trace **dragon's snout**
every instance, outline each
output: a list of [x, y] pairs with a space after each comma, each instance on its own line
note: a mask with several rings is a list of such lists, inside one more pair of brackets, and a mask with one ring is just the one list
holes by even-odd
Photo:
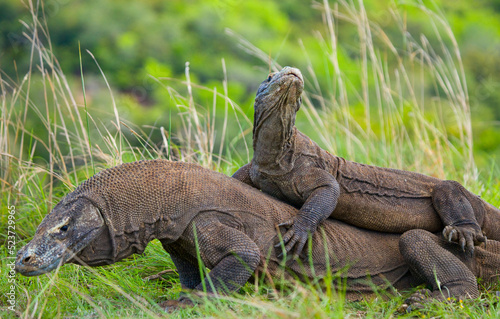
[[304, 82], [302, 74], [300, 70], [299, 69], [287, 66], [285, 67], [279, 72], [284, 74], [283, 75], [287, 76], [288, 75], [292, 75], [303, 83]]
[[19, 251], [16, 258], [15, 267], [16, 272], [26, 275], [33, 272], [37, 271], [39, 269], [38, 265], [37, 258], [34, 252], [29, 249], [26, 249], [26, 246], [19, 250]]
[[25, 276], [36, 276], [45, 273], [49, 272], [58, 266], [61, 260], [60, 256], [48, 256], [51, 258], [47, 258], [47, 256], [37, 254], [36, 249], [30, 243], [18, 251], [15, 264], [15, 271]]

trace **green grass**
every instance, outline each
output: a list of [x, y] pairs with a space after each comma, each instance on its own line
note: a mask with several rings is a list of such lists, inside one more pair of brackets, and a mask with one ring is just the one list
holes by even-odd
[[[121, 97], [115, 98], [103, 72], [103, 80], [110, 93], [111, 106], [92, 104], [85, 89], [65, 77], [52, 51], [45, 23], [34, 13], [27, 37], [33, 48], [32, 70], [18, 82], [3, 74], [1, 80], [0, 162], [1, 216], [0, 253], [1, 257], [0, 296], [1, 317], [44, 318], [91, 318], [160, 317], [166, 315], [156, 304], [165, 300], [178, 298], [181, 288], [175, 271], [169, 272], [161, 279], [148, 281], [143, 278], [175, 267], [158, 242], [152, 242], [143, 255], [106, 267], [89, 268], [67, 265], [49, 274], [33, 278], [16, 276], [16, 312], [6, 310], [10, 286], [8, 274], [9, 253], [7, 240], [8, 208], [15, 205], [17, 249], [29, 241], [41, 220], [59, 200], [96, 171], [125, 162], [158, 157], [197, 163], [205, 167], [230, 174], [251, 157], [251, 121], [227, 94], [191, 83], [188, 64], [185, 79], [157, 79], [178, 107], [178, 114], [172, 114], [172, 119], [180, 122], [180, 130], [172, 131], [171, 127], [154, 127], [155, 118], [149, 127], [139, 127], [120, 113]], [[324, 63], [310, 63], [305, 73], [307, 91], [296, 125], [332, 153], [360, 162], [418, 171], [442, 178], [456, 179], [494, 205], [500, 206], [500, 183], [497, 166], [476, 168], [472, 151], [473, 138], [470, 128], [470, 114], [465, 77], [462, 70], [460, 54], [449, 26], [440, 14], [417, 3], [409, 6], [426, 14], [442, 42], [432, 46], [420, 35], [405, 34], [404, 6], [390, 13], [402, 29], [394, 40], [368, 18], [361, 3], [339, 1], [332, 9], [326, 1], [316, 5], [324, 12], [325, 30], [317, 33], [318, 47], [324, 54]], [[500, 314], [496, 287], [486, 287], [480, 299], [458, 303], [431, 303], [421, 310], [408, 315], [398, 313], [398, 309], [410, 292], [400, 292], [389, 299], [380, 291], [372, 298], [358, 302], [347, 302], [341, 289], [319, 289], [314, 285], [302, 283], [285, 283], [283, 289], [259, 282], [247, 284], [236, 294], [216, 300], [210, 299], [194, 308], [175, 311], [172, 317], [327, 318], [381, 318], [402, 317], [497, 318]], [[345, 64], [346, 48], [357, 52], [360, 72], [354, 75]], [[337, 27], [352, 28], [358, 36], [340, 43], [336, 37]], [[269, 56], [240, 38], [240, 44], [266, 64]], [[321, 90], [315, 78], [320, 71], [330, 74], [329, 91]], [[196, 90], [213, 93], [213, 102], [196, 101]], [[229, 137], [229, 125], [235, 126], [240, 133]], [[223, 117], [223, 125], [216, 126], [215, 116]], [[26, 129], [33, 120], [37, 123], [35, 131]], [[153, 130], [160, 132], [160, 139], [151, 139]], [[301, 48], [305, 60], [311, 48]], [[174, 88], [173, 83], [184, 85], [183, 92]], [[217, 105], [224, 105], [223, 114], [217, 114]], [[270, 61], [273, 69], [281, 68], [277, 61]]]

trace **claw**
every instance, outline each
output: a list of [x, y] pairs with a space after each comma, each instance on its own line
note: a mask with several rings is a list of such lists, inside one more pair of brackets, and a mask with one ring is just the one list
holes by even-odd
[[474, 253], [474, 240], [472, 235], [470, 234], [466, 234], [466, 250], [468, 253], [470, 257], [472, 257]]
[[277, 256], [278, 259], [280, 259], [288, 254], [287, 253], [285, 246], [284, 248], [284, 245], [281, 251]]
[[460, 241], [460, 245], [463, 252], [465, 252], [465, 246], [466, 242], [464, 238], [461, 238]]
[[448, 241], [451, 242], [452, 240], [453, 234], [457, 232], [456, 229], [452, 229], [449, 234], [448, 237]]
[[293, 224], [293, 220], [290, 220], [286, 221], [277, 225], [279, 227], [287, 226], [291, 226]]
[[276, 248], [280, 248], [280, 247], [282, 248], [281, 251], [277, 256], [277, 258], [279, 258], [283, 257], [286, 252], [285, 244], [283, 240], [282, 240], [275, 245], [273, 246]]

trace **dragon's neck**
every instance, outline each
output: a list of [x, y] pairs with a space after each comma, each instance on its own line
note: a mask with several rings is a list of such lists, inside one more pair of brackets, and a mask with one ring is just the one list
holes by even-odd
[[295, 114], [272, 114], [275, 112], [270, 112], [270, 114], [261, 114], [264, 116], [256, 116], [256, 120], [254, 124], [253, 147], [254, 151], [254, 162], [261, 167], [271, 167], [281, 166], [280, 163], [284, 156], [290, 149], [293, 144], [293, 134], [295, 118]]

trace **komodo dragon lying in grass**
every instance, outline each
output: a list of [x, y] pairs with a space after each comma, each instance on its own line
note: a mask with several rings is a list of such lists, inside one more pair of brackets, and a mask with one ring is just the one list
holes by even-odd
[[[250, 163], [240, 168], [233, 177], [300, 208], [300, 212], [294, 220], [287, 221], [282, 225], [291, 227], [283, 238], [288, 253], [294, 248], [295, 254], [300, 254], [307, 240], [308, 233], [314, 233], [321, 222], [329, 217], [360, 227], [383, 232], [402, 233], [408, 230], [419, 228], [434, 232], [442, 231], [446, 239], [458, 243], [471, 254], [475, 245], [487, 241], [480, 228], [488, 214], [499, 214], [499, 210], [476, 196], [455, 181], [446, 181], [412, 172], [355, 163], [333, 155], [322, 149], [294, 126], [296, 114], [301, 104], [301, 96], [304, 85], [302, 75], [298, 69], [286, 67], [279, 72], [271, 74], [260, 86], [256, 94], [253, 139], [254, 156]], [[489, 235], [491, 239], [500, 240], [500, 227]]]
[[[204, 278], [207, 291], [223, 293], [234, 291], [244, 284], [256, 270], [267, 269], [272, 276], [297, 276], [302, 279], [314, 277], [308, 260], [289, 259], [284, 272], [276, 255], [282, 251], [273, 247], [278, 241], [276, 225], [296, 216], [298, 210], [230, 177], [190, 164], [160, 160], [153, 160], [125, 164], [102, 171], [83, 183], [56, 205], [39, 226], [31, 242], [18, 251], [16, 263], [16, 271], [27, 276], [40, 275], [68, 262], [93, 266], [111, 264], [136, 253], [141, 253], [152, 239], [158, 239], [174, 261], [184, 288], [202, 290], [203, 285], [198, 266], [196, 247], [197, 240], [202, 261], [211, 270], [209, 276], [213, 286]], [[311, 256], [313, 262], [315, 277], [325, 277], [329, 268], [334, 273], [349, 266], [342, 276], [347, 278], [347, 287], [349, 292], [368, 293], [373, 287], [370, 282], [386, 288], [388, 282], [398, 288], [409, 288], [411, 284], [427, 283], [434, 288], [433, 297], [442, 298], [435, 280], [441, 282], [441, 291], [456, 297], [477, 297], [479, 294], [475, 277], [479, 276], [486, 281], [493, 280], [500, 267], [500, 242], [489, 240], [487, 247], [479, 246], [474, 252], [474, 258], [466, 258], [457, 245], [448, 243], [435, 235], [423, 230], [411, 230], [402, 235], [377, 232], [358, 228], [329, 218], [318, 226], [323, 230], [313, 233]], [[500, 227], [500, 216], [492, 211], [486, 211], [483, 231], [489, 236]]]

